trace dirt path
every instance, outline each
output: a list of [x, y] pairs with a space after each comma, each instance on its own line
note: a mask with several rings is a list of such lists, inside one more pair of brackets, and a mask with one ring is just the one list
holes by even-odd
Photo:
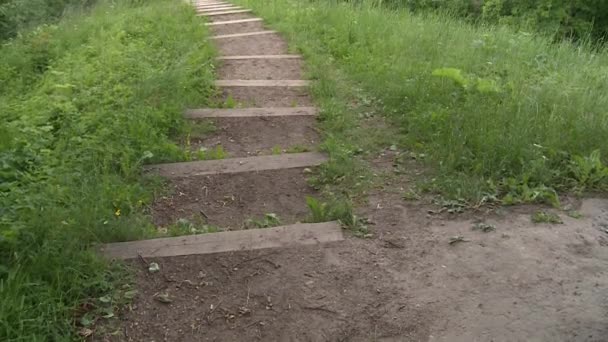
[[[564, 224], [531, 224], [531, 208], [506, 209], [490, 215], [476, 213], [474, 218], [495, 225], [495, 230], [486, 233], [472, 230], [474, 222], [468, 218], [429, 214], [424, 205], [405, 203], [399, 192], [378, 191], [369, 195], [368, 206], [359, 209], [372, 221], [373, 237], [368, 239], [348, 237], [342, 242], [263, 250], [149, 259], [160, 264], [160, 272], [151, 274], [135, 260], [139, 293], [132, 307], [123, 314], [116, 334], [109, 334], [99, 339], [118, 341], [513, 341], [608, 341], [608, 200], [588, 199], [578, 204], [583, 217], [579, 219], [563, 216]], [[237, 229], [245, 218], [273, 212], [290, 224], [300, 221], [306, 217], [305, 195], [315, 193], [306, 183], [302, 168], [182, 178], [171, 181], [175, 194], [157, 200], [154, 212], [156, 224], [164, 225], [183, 217], [191, 219], [204, 207], [214, 224]], [[313, 149], [317, 141], [313, 116], [225, 117], [213, 117], [220, 129], [216, 136], [196, 142], [206, 147], [221, 142], [234, 157], [267, 155], [272, 146], [306, 145]], [[298, 58], [228, 58], [219, 71], [222, 79], [263, 80], [301, 79], [303, 64]], [[247, 107], [310, 106], [312, 102], [304, 87], [225, 87], [223, 92]], [[215, 39], [222, 56], [287, 55], [287, 44], [276, 32], [250, 36]], [[212, 25], [213, 34], [222, 35], [269, 31], [260, 20], [239, 23]], [[211, 22], [256, 18], [250, 12], [210, 16]], [[401, 180], [396, 179], [384, 187], [399, 189]], [[156, 296], [165, 293], [172, 302], [163, 304]], [[463, 236], [464, 242], [449, 244], [450, 237]]]

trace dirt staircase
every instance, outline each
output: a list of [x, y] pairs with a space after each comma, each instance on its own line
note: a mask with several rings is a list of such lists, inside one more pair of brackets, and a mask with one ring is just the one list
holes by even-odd
[[[160, 227], [171, 225], [181, 220], [200, 222], [222, 228], [222, 232], [110, 244], [103, 246], [102, 250], [108, 257], [126, 259], [141, 257], [167, 257], [307, 245], [343, 240], [341, 228], [337, 222], [303, 223], [308, 215], [305, 198], [316, 193], [306, 182], [306, 172], [328, 160], [325, 155], [314, 151], [319, 138], [315, 128], [317, 110], [312, 104], [308, 91], [309, 81], [302, 79], [303, 67], [300, 56], [288, 53], [286, 42], [275, 32], [266, 28], [261, 19], [253, 16], [251, 10], [220, 1], [201, 1], [195, 4], [199, 16], [204, 17], [212, 35], [211, 42], [218, 47], [220, 65], [216, 85], [221, 93], [221, 100], [229, 99], [238, 105], [236, 109], [196, 108], [187, 110], [184, 117], [189, 120], [212, 120], [217, 129], [211, 137], [195, 138], [195, 147], [210, 148], [222, 146], [230, 158], [154, 165], [147, 166], [146, 171], [155, 173], [167, 179], [171, 188], [171, 194], [156, 199], [152, 209], [154, 222]], [[270, 214], [278, 217], [282, 225], [278, 227], [244, 230], [244, 223], [250, 219], [263, 217]], [[291, 149], [300, 153], [288, 153]]]

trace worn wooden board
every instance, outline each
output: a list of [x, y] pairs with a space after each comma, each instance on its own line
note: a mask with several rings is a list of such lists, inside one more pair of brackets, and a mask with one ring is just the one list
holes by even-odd
[[221, 11], [234, 10], [238, 10], [242, 9], [241, 7], [237, 6], [224, 6], [220, 7], [201, 8], [197, 8], [197, 13], [203, 14], [204, 13]]
[[195, 5], [195, 8], [199, 9], [204, 8], [224, 7], [231, 6], [238, 6], [230, 3], [218, 3], [216, 4], [211, 4]]
[[249, 18], [247, 19], [231, 20], [227, 21], [223, 21], [215, 22], [205, 23], [206, 26], [214, 26], [232, 24], [236, 24], [252, 22], [259, 22], [264, 20], [260, 18]]
[[216, 80], [215, 85], [219, 87], [297, 87], [308, 86], [311, 82], [307, 80]]
[[342, 229], [337, 222], [325, 222], [327, 223], [306, 224], [300, 223], [292, 225], [269, 228], [213, 233], [176, 237], [107, 244], [100, 248], [102, 254], [109, 258], [118, 259], [131, 259], [139, 257], [167, 257], [200, 254], [206, 254], [289, 247], [300, 245], [313, 245], [344, 240]]
[[225, 159], [159, 164], [145, 166], [145, 171], [155, 172], [164, 177], [171, 178], [194, 176], [203, 176], [208, 175], [237, 173], [296, 168], [317, 166], [327, 161], [327, 157], [324, 154], [315, 152], [306, 152], [304, 153], [290, 153], [278, 155], [273, 155]]
[[222, 11], [215, 12], [201, 13], [197, 14], [200, 16], [214, 16], [223, 15], [234, 14], [249, 13], [253, 11], [250, 9], [242, 9], [242, 10]]
[[230, 117], [265, 117], [288, 116], [315, 116], [318, 112], [315, 107], [267, 107], [265, 108], [242, 108], [220, 109], [210, 108], [192, 109], [186, 110], [185, 117], [189, 119], [211, 118]]
[[230, 4], [230, 3], [222, 1], [202, 1], [196, 3], [195, 6], [215, 5], [223, 5]]
[[301, 55], [289, 54], [284, 54], [282, 55], [252, 55], [230, 56], [220, 56], [216, 58], [219, 60], [239, 60], [260, 59], [299, 59], [303, 57]]
[[275, 34], [277, 32], [273, 30], [264, 30], [266, 31], [261, 31], [251, 32], [232, 34], [220, 35], [209, 37], [212, 39], [223, 39], [234, 38], [245, 37], [261, 35], [271, 34]]

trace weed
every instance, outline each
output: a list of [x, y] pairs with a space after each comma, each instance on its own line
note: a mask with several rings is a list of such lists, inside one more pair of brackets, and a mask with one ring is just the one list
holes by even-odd
[[310, 152], [310, 148], [306, 146], [300, 145], [294, 145], [286, 149], [286, 153], [299, 153]]
[[227, 153], [225, 151], [222, 145], [217, 145], [214, 147], [209, 149], [204, 147], [199, 148], [195, 153], [196, 160], [215, 160], [224, 159], [227, 157]]
[[414, 189], [410, 188], [409, 190], [404, 193], [403, 198], [404, 200], [409, 201], [413, 201], [420, 200], [421, 197], [419, 193]]
[[207, 224], [203, 222], [192, 222], [187, 219], [181, 218], [174, 224], [167, 227], [163, 229], [164, 235], [173, 237], [178, 236], [199, 234], [212, 233], [222, 231], [216, 226]]
[[221, 107], [224, 108], [235, 108], [237, 107], [237, 103], [235, 99], [229, 94], [225, 99]]
[[203, 120], [201, 121], [188, 121], [184, 130], [184, 134], [189, 137], [195, 137], [201, 139], [206, 137], [210, 135], [215, 132], [217, 128], [214, 121], [210, 120]]
[[539, 210], [534, 213], [531, 218], [533, 223], [543, 223], [558, 224], [562, 224], [563, 222], [559, 215], [554, 213]]
[[281, 225], [281, 221], [277, 215], [273, 213], [266, 213], [262, 219], [249, 219], [245, 221], [243, 225], [244, 229], [265, 228], [269, 228], [279, 226]]
[[343, 199], [335, 199], [329, 202], [324, 202], [312, 197], [307, 197], [306, 199], [307, 205], [311, 213], [311, 217], [308, 221], [313, 223], [333, 221], [337, 220], [345, 227], [351, 230], [356, 236], [364, 236], [368, 233], [368, 229], [365, 220], [354, 214], [352, 204], [349, 200]]
[[283, 150], [282, 150], [281, 146], [277, 146], [279, 145], [273, 147], [271, 153], [274, 155], [278, 155], [282, 154]]
[[494, 225], [481, 222], [473, 225], [472, 230], [476, 231], [480, 231], [486, 233], [491, 232], [496, 230], [496, 228]]
[[583, 214], [578, 211], [574, 210], [570, 210], [565, 213], [570, 217], [577, 219], [579, 219], [583, 218]]

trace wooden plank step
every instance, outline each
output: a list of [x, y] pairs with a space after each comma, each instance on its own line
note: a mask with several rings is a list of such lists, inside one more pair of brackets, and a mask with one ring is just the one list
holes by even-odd
[[217, 7], [233, 6], [237, 6], [237, 5], [230, 3], [216, 3], [212, 4], [197, 4], [193, 6], [196, 8], [200, 8]]
[[313, 107], [273, 107], [268, 108], [245, 108], [223, 109], [214, 109], [210, 108], [198, 109], [190, 109], [185, 112], [185, 118], [190, 119], [215, 118], [224, 117], [264, 117], [287, 116], [315, 116], [317, 113], [317, 108]]
[[218, 56], [217, 59], [220, 60], [238, 60], [259, 59], [299, 59], [303, 57], [299, 55], [293, 55], [285, 54], [283, 55], [253, 55], [231, 56]]
[[214, 5], [225, 5], [230, 4], [230, 3], [223, 1], [201, 1], [203, 2], [198, 2], [194, 5], [197, 6]]
[[209, 37], [212, 39], [221, 39], [234, 38], [245, 37], [261, 35], [273, 34], [277, 32], [273, 30], [267, 30], [265, 31], [261, 31], [242, 33], [232, 34], [220, 35]]
[[278, 155], [272, 155], [214, 160], [173, 163], [150, 165], [143, 167], [147, 171], [155, 172], [164, 177], [169, 178], [175, 178], [191, 176], [198, 176], [239, 173], [307, 167], [311, 167], [320, 165], [328, 160], [324, 154], [315, 152], [308, 152], [304, 153], [290, 153]]
[[215, 85], [219, 87], [299, 87], [308, 86], [311, 82], [307, 80], [216, 80]]
[[196, 5], [193, 7], [200, 8], [219, 7], [234, 6], [238, 6], [236, 5], [225, 2], [221, 3], [211, 4], [198, 5]]
[[216, 12], [200, 13], [196, 15], [201, 16], [214, 16], [223, 15], [234, 14], [249, 13], [253, 11], [250, 9], [243, 9], [243, 10], [223, 11]]
[[215, 2], [217, 3], [213, 3], [197, 4], [193, 6], [196, 8], [212, 7], [223, 6], [233, 6], [233, 4], [222, 2]]
[[264, 20], [261, 18], [249, 18], [247, 19], [242, 19], [225, 21], [221, 21], [215, 22], [205, 23], [206, 26], [214, 26], [230, 24], [235, 24], [251, 22], [259, 22]]
[[222, 6], [224, 7], [202, 8], [197, 8], [197, 13], [201, 14], [204, 13], [221, 11], [232, 10], [238, 10], [242, 9], [241, 7], [237, 6]]
[[107, 244], [100, 248], [101, 253], [109, 258], [118, 259], [133, 259], [141, 256], [145, 258], [181, 256], [256, 250], [263, 249], [292, 247], [300, 245], [313, 245], [344, 240], [342, 229], [338, 223], [334, 222], [307, 224], [300, 223], [286, 226], [204, 234], [136, 241]]

